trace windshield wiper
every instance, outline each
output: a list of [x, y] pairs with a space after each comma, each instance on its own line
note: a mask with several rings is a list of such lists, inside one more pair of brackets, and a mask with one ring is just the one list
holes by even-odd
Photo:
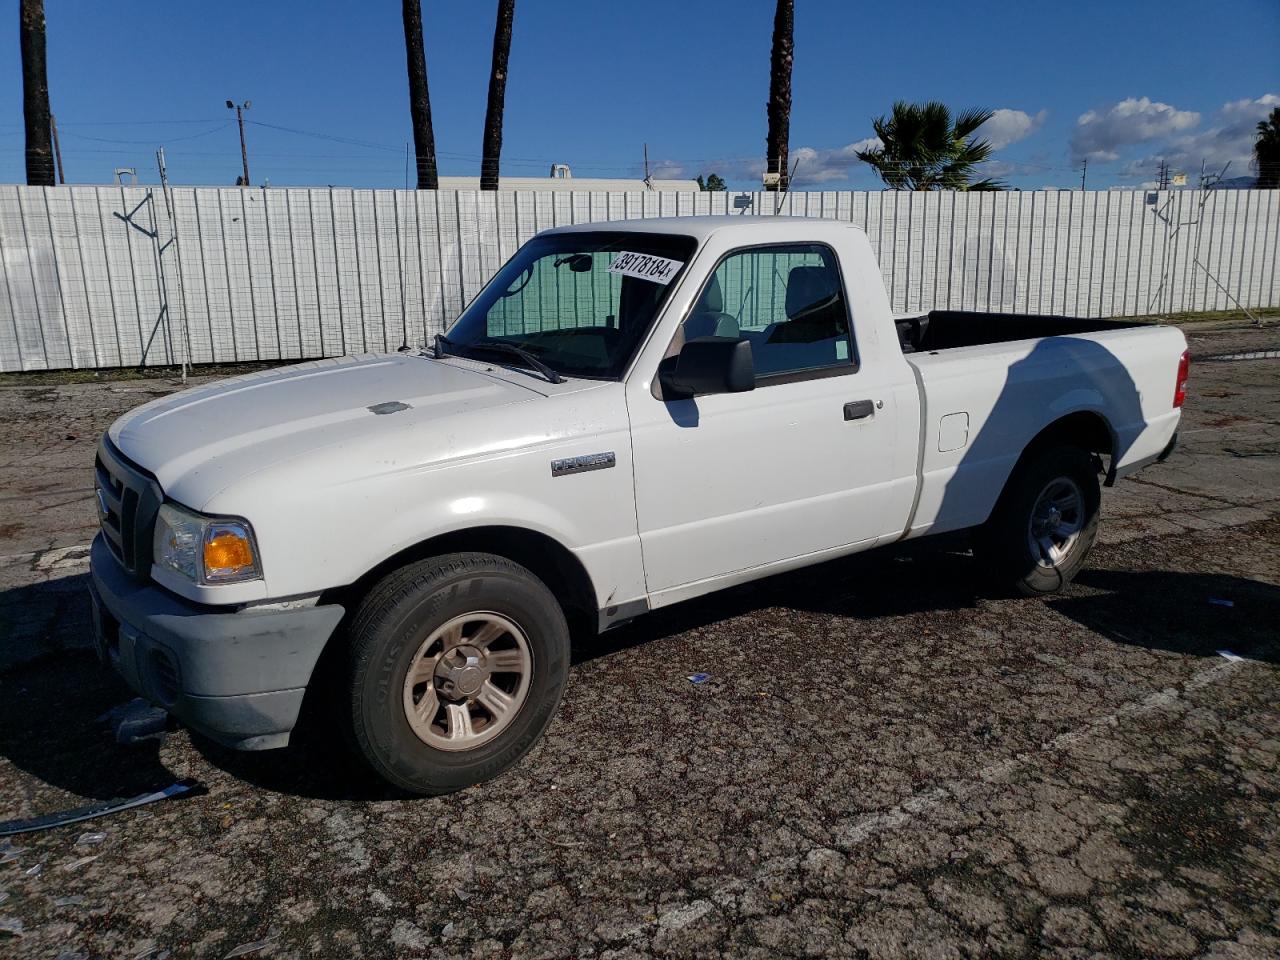
[[468, 344], [456, 343], [440, 333], [435, 335], [434, 347], [436, 360], [450, 352], [447, 348], [454, 348], [454, 355], [461, 355], [465, 352], [486, 351], [505, 354], [516, 357], [541, 374], [552, 383], [557, 384], [564, 382], [564, 378], [554, 370], [525, 349], [505, 342], [493, 340], [483, 340]]
[[551, 383], [556, 384], [562, 383], [564, 378], [552, 368], [540, 360], [527, 350], [509, 343], [493, 340], [482, 340], [460, 346], [473, 351], [486, 351], [505, 354], [516, 357], [546, 377]]

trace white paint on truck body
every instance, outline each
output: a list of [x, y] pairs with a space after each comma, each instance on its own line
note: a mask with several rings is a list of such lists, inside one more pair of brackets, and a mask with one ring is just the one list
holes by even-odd
[[[477, 527], [508, 526], [543, 533], [576, 554], [589, 576], [600, 608], [637, 601], [656, 607], [735, 583], [901, 538], [971, 526], [985, 520], [1016, 460], [1039, 430], [1067, 414], [1089, 410], [1106, 419], [1118, 439], [1121, 465], [1150, 459], [1168, 444], [1180, 417], [1172, 402], [1175, 371], [1186, 342], [1177, 329], [1148, 327], [904, 355], [872, 250], [862, 230], [830, 220], [706, 217], [609, 223], [606, 229], [693, 236], [698, 248], [621, 381], [566, 380], [559, 385], [497, 364], [408, 354], [321, 361], [239, 377], [154, 401], [120, 418], [108, 434], [120, 451], [155, 476], [169, 499], [200, 512], [245, 518], [254, 526], [264, 578], [241, 584], [196, 585], [153, 568], [155, 580], [182, 596], [205, 604], [233, 604], [306, 595], [352, 583], [397, 553], [436, 536]], [[839, 259], [859, 362], [855, 372], [673, 402], [654, 396], [656, 369], [720, 256], [739, 247], [790, 242], [827, 244]], [[967, 441], [950, 450], [937, 434], [943, 417], [959, 410], [968, 414]], [[613, 467], [553, 475], [552, 460], [601, 464], [612, 453]], [[846, 403], [871, 400], [875, 413], [854, 421], [841, 416]], [[381, 415], [369, 409], [381, 404], [406, 405]]]

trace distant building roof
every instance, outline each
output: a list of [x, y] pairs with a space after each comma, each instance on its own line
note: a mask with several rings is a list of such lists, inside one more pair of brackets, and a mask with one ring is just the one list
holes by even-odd
[[[647, 184], [644, 179], [616, 178], [579, 178], [573, 176], [568, 164], [554, 164], [551, 169], [551, 175], [544, 177], [516, 177], [502, 176], [499, 180], [499, 189], [503, 191], [528, 190], [581, 192], [586, 191], [638, 191], [679, 192], [698, 191], [700, 188], [696, 180], [650, 178]], [[437, 179], [441, 190], [477, 190], [480, 185], [480, 177], [460, 177], [442, 176]]]
[[[651, 179], [648, 187], [643, 179], [607, 178], [510, 177], [504, 176], [499, 179], [499, 189], [503, 191], [526, 190], [575, 192], [594, 191], [640, 191], [679, 192], [696, 191], [700, 189], [695, 180]], [[438, 180], [440, 190], [478, 190], [480, 185], [480, 177], [460, 177], [440, 176]]]

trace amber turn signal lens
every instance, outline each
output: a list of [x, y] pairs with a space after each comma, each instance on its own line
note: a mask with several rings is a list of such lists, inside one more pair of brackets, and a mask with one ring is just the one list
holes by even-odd
[[251, 545], [247, 538], [236, 533], [224, 530], [216, 533], [204, 543], [204, 567], [206, 571], [237, 571], [253, 567], [255, 562]]

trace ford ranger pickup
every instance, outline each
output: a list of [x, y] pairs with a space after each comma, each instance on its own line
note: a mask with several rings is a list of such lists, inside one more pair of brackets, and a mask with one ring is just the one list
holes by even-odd
[[[1032, 596], [1060, 591], [1083, 565], [1098, 532], [1100, 488], [1171, 453], [1189, 372], [1185, 338], [1175, 327], [1059, 317], [946, 312], [894, 317], [868, 237], [853, 225], [821, 220], [727, 216], [614, 222], [555, 229], [535, 235], [496, 274], [444, 334], [418, 351], [321, 360], [235, 377], [156, 400], [119, 418], [100, 440], [95, 467], [101, 529], [91, 548], [91, 587], [99, 652], [138, 692], [203, 734], [238, 749], [286, 746], [305, 700], [343, 723], [371, 769], [405, 791], [447, 793], [496, 775], [518, 761], [549, 725], [569, 676], [570, 632], [605, 631], [653, 609], [786, 570], [913, 538], [966, 530], [982, 563], [1010, 589]], [[337, 681], [318, 683], [322, 657]]]

